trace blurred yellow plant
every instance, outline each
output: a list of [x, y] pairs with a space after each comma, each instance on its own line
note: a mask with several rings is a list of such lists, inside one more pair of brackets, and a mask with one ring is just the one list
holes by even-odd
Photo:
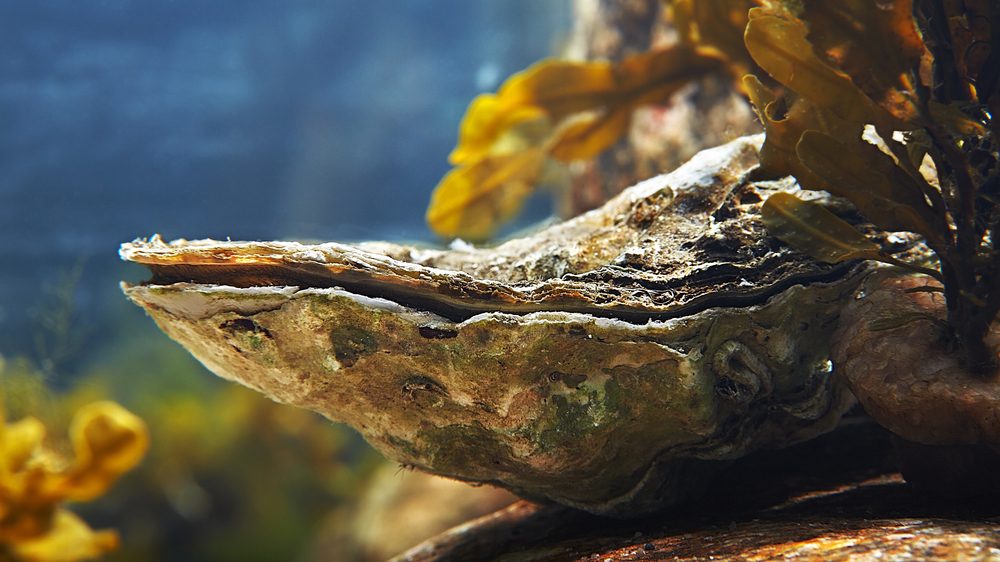
[[592, 158], [611, 146], [627, 133], [633, 111], [644, 105], [665, 102], [679, 89], [693, 80], [725, 67], [725, 57], [717, 50], [682, 43], [628, 57], [618, 62], [575, 62], [555, 60], [544, 61], [510, 77], [495, 94], [481, 94], [470, 104], [460, 126], [458, 143], [448, 159], [454, 167], [435, 188], [427, 214], [428, 225], [441, 236], [481, 240], [490, 237], [499, 225], [514, 216], [533, 190], [546, 163], [551, 158], [564, 162]]
[[[61, 376], [60, 385], [50, 384], [36, 366], [20, 357], [0, 362], [0, 395], [10, 419], [37, 416], [50, 428], [70, 426], [74, 413], [89, 402], [111, 399], [125, 404], [148, 425], [151, 445], [142, 462], [96, 501], [73, 506], [74, 512], [97, 527], [96, 521], [111, 521], [123, 538], [120, 548], [100, 558], [112, 562], [196, 560], [224, 560], [259, 561], [303, 559], [319, 526], [332, 509], [351, 500], [365, 485], [372, 471], [385, 461], [356, 434], [309, 411], [280, 405], [250, 390], [214, 378], [183, 349], [155, 336], [155, 326], [145, 326], [144, 317], [120, 318], [98, 362]], [[58, 452], [71, 452], [67, 438], [48, 443]]]
[[764, 0], [663, 0], [668, 18], [679, 33], [682, 41], [687, 44], [713, 47], [722, 52], [729, 61], [728, 69], [735, 78], [739, 78], [748, 72], [756, 72], [758, 68], [746, 49], [743, 39], [743, 33], [748, 22], [748, 13], [751, 8], [763, 5]]
[[6, 422], [0, 408], [0, 560], [32, 562], [69, 562], [94, 558], [117, 547], [119, 538], [114, 531], [93, 531], [83, 520], [59, 506], [63, 501], [87, 501], [101, 495], [123, 474], [137, 465], [148, 448], [148, 432], [143, 421], [115, 403], [106, 401], [88, 404], [77, 412], [70, 427], [70, 437], [75, 456], [71, 462], [44, 445], [45, 427], [37, 418], [27, 417], [14, 422]]

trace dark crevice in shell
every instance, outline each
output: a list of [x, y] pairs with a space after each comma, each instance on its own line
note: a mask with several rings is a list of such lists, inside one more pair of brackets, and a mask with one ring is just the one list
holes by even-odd
[[[598, 317], [616, 318], [630, 323], [641, 324], [651, 320], [664, 320], [688, 316], [713, 307], [746, 307], [763, 303], [771, 297], [795, 285], [832, 282], [845, 277], [865, 264], [849, 262], [780, 277], [776, 282], [751, 288], [738, 292], [705, 292], [684, 302], [657, 310], [620, 306], [600, 306], [586, 299], [542, 295], [536, 300], [513, 300], [510, 296], [484, 292], [465, 286], [442, 285], [429, 292], [428, 287], [402, 285], [376, 279], [363, 272], [349, 270], [333, 273], [322, 265], [297, 264], [293, 266], [280, 264], [206, 265], [175, 264], [169, 265], [147, 265], [153, 275], [148, 284], [167, 285], [178, 283], [193, 283], [223, 285], [241, 288], [268, 286], [296, 286], [302, 288], [340, 288], [362, 296], [386, 299], [417, 310], [428, 311], [458, 323], [485, 312], [500, 312], [514, 314], [554, 311], [582, 313]], [[645, 292], [658, 290], [644, 286]]]

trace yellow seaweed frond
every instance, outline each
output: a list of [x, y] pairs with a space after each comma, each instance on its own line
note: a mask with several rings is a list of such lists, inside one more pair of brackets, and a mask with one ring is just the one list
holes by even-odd
[[[449, 162], [456, 166], [483, 159], [491, 153], [504, 151], [506, 145], [516, 143], [520, 140], [528, 141], [529, 136], [521, 132], [530, 124], [537, 124], [532, 128], [537, 130], [545, 118], [544, 110], [532, 104], [507, 110], [498, 95], [490, 94], [482, 94], [473, 99], [460, 125], [458, 144], [449, 156]], [[508, 143], [500, 142], [506, 136]]]
[[18, 562], [72, 562], [97, 558], [108, 552], [117, 549], [119, 545], [118, 535], [113, 531], [94, 531], [80, 518], [67, 510], [59, 509], [52, 514], [45, 532], [34, 537], [20, 539], [9, 550]]
[[59, 506], [66, 500], [89, 500], [104, 493], [120, 476], [137, 465], [148, 448], [148, 432], [143, 421], [113, 402], [97, 402], [79, 409], [69, 431], [75, 457], [70, 463], [44, 446], [45, 428], [39, 420], [29, 417], [13, 422], [4, 422], [0, 414], [0, 558], [36, 562], [70, 562], [94, 558], [117, 547], [118, 539], [114, 531], [94, 531], [76, 516]]
[[552, 159], [565, 162], [592, 158], [611, 146], [626, 134], [633, 112], [643, 105], [665, 102], [679, 89], [693, 80], [724, 67], [725, 61], [719, 50], [697, 47], [682, 43], [629, 57], [617, 63], [597, 62], [543, 61], [509, 78], [495, 94], [482, 94], [472, 101], [460, 125], [459, 140], [448, 160], [456, 167], [444, 177], [435, 189], [427, 214], [428, 224], [441, 236], [481, 240], [490, 237], [499, 225], [513, 216], [531, 193], [547, 160]]
[[533, 184], [543, 165], [545, 156], [542, 149], [535, 148], [503, 155], [488, 156], [469, 165], [455, 168], [444, 177], [434, 191], [426, 217], [429, 225], [438, 233], [447, 236], [460, 236], [468, 239], [479, 240], [489, 238], [498, 225], [508, 220], [518, 212], [533, 188]]
[[722, 52], [730, 62], [730, 68], [738, 76], [755, 70], [756, 66], [746, 49], [742, 37], [748, 21], [748, 13], [750, 9], [762, 5], [764, 0], [664, 0], [668, 16], [684, 42], [693, 45], [701, 45], [715, 48]]

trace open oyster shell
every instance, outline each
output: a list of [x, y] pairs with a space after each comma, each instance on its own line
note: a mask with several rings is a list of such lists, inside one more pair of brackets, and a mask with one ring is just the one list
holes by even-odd
[[788, 250], [765, 234], [757, 210], [770, 191], [796, 189], [792, 181], [749, 183], [746, 175], [756, 164], [761, 137], [748, 137], [702, 153], [674, 172], [638, 184], [597, 210], [525, 238], [482, 249], [429, 250], [384, 243], [310, 245], [287, 242], [137, 241], [121, 246], [122, 258], [147, 265], [154, 275], [148, 284], [123, 287], [129, 298], [147, 310], [163, 330], [217, 374], [255, 389], [279, 401], [308, 408], [354, 427], [391, 459], [442, 475], [503, 486], [529, 498], [552, 500], [596, 513], [627, 516], [652, 511], [694, 492], [719, 463], [761, 449], [792, 444], [831, 429], [853, 400], [832, 374], [828, 345], [842, 302], [852, 295], [864, 274], [865, 266], [820, 264]]

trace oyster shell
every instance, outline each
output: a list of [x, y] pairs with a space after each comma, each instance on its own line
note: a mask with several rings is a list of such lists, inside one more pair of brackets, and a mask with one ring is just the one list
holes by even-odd
[[761, 137], [747, 137], [702, 153], [674, 172], [637, 184], [599, 209], [530, 236], [492, 248], [422, 249], [385, 243], [308, 245], [289, 242], [137, 241], [122, 245], [122, 258], [146, 265], [154, 274], [147, 284], [123, 287], [129, 298], [147, 310], [160, 327], [217, 374], [255, 389], [279, 401], [308, 408], [354, 427], [391, 459], [440, 475], [504, 486], [525, 497], [551, 500], [595, 513], [631, 516], [658, 509], [694, 492], [721, 463], [757, 450], [795, 443], [831, 429], [854, 400], [832, 374], [828, 344], [843, 301], [854, 293], [867, 266], [819, 264], [766, 237], [757, 210], [770, 191], [797, 189], [791, 180], [751, 183], [746, 175], [756, 165]]

